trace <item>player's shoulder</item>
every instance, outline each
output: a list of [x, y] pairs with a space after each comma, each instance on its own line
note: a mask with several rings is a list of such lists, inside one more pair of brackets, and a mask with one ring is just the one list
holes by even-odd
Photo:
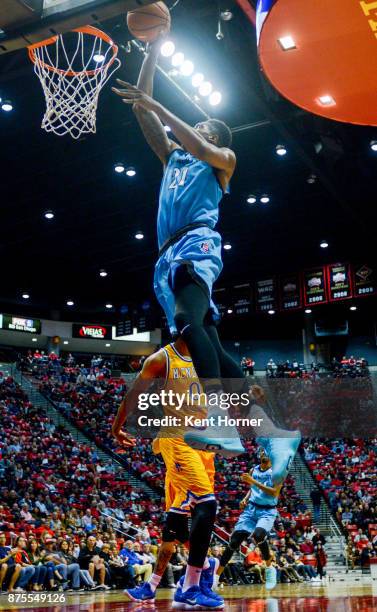
[[143, 376], [153, 375], [155, 377], [160, 374], [163, 375], [166, 368], [166, 353], [164, 348], [162, 348], [157, 351], [146, 358], [143, 365], [142, 372]]

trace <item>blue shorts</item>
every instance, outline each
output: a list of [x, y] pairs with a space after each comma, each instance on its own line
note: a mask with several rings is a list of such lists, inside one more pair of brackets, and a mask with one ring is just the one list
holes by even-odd
[[187, 265], [190, 272], [198, 281], [208, 293], [209, 301], [209, 307], [212, 311], [215, 318], [219, 317], [218, 310], [211, 298], [213, 285], [221, 273], [223, 266], [221, 256], [221, 237], [217, 232], [206, 227], [201, 227], [190, 231], [167, 249], [158, 260], [155, 267], [154, 282], [155, 294], [165, 313], [171, 333], [177, 332], [174, 320], [175, 310], [175, 299], [173, 291], [175, 273], [179, 266]]
[[275, 520], [278, 514], [276, 507], [268, 508], [259, 508], [253, 504], [249, 504], [240, 516], [238, 521], [233, 531], [245, 531], [251, 534], [253, 533], [257, 527], [264, 529], [268, 534], [272, 531]]

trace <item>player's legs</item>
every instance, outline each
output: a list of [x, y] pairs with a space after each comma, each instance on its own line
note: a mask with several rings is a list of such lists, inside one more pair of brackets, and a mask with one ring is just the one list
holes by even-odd
[[[263, 447], [270, 458], [272, 463], [273, 481], [275, 485], [283, 482], [287, 475], [301, 439], [300, 433], [296, 431], [293, 432], [277, 428], [271, 420], [266, 414], [263, 408], [254, 403], [253, 405], [246, 407], [248, 414], [259, 421], [262, 420], [262, 426], [250, 431], [250, 435], [256, 438], [258, 443]], [[221, 344], [218, 334], [217, 329], [215, 325], [207, 325], [206, 328], [207, 333], [217, 353], [220, 364], [221, 378], [228, 381], [231, 388], [225, 390], [231, 392], [244, 393], [249, 391], [249, 387], [241, 369], [228, 353], [224, 349]]]
[[229, 543], [223, 553], [220, 560], [220, 564], [217, 571], [217, 575], [219, 576], [223, 573], [225, 568], [231, 559], [234, 553], [238, 551], [243, 541], [247, 540], [251, 532], [247, 530], [235, 530], [231, 535]]
[[188, 519], [188, 514], [180, 514], [173, 512], [168, 512], [162, 535], [162, 539], [153, 573], [150, 578], [149, 581], [139, 587], [125, 590], [125, 592], [132, 601], [154, 601], [156, 590], [164, 574], [173, 554], [176, 541], [183, 544], [187, 542], [189, 538]]
[[269, 590], [275, 588], [277, 581], [277, 573], [276, 569], [273, 565], [273, 556], [270, 550], [268, 540], [268, 536], [272, 529], [277, 515], [277, 510], [259, 510], [257, 513], [257, 521], [255, 529], [253, 533], [253, 537], [255, 544], [259, 547], [262, 557], [266, 564], [265, 581], [266, 579], [266, 588]]
[[221, 374], [218, 356], [205, 327], [205, 320], [210, 304], [209, 297], [204, 287], [195, 280], [188, 271], [186, 266], [182, 265], [175, 272], [173, 287], [175, 299], [175, 323], [178, 331], [186, 343], [193, 361], [196, 372], [205, 386], [216, 389], [221, 388], [220, 379]]
[[223, 573], [224, 569], [229, 562], [235, 552], [238, 551], [243, 541], [247, 540], [254, 531], [256, 526], [256, 509], [252, 506], [248, 505], [240, 516], [231, 535], [228, 546], [226, 548], [220, 560], [220, 565], [217, 571], [217, 575], [219, 576]]
[[216, 326], [213, 324], [206, 323], [205, 329], [212, 344], [216, 351], [220, 365], [220, 373], [222, 378], [235, 379], [239, 379], [241, 388], [247, 390], [249, 387], [243, 373], [241, 368], [231, 356], [226, 352], [221, 343]]

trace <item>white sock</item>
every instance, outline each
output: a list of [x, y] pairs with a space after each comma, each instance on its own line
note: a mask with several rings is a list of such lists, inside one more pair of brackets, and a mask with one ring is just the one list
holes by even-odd
[[149, 581], [149, 585], [150, 585], [152, 591], [155, 592], [162, 578], [163, 577], [153, 573]]
[[195, 586], [199, 586], [200, 579], [202, 571], [202, 569], [194, 566], [187, 565], [186, 570], [183, 587], [182, 588], [182, 592], [186, 591], [191, 587]]
[[213, 590], [217, 590], [219, 583], [220, 576], [219, 575], [215, 573], [214, 578], [214, 582], [212, 588]]
[[210, 566], [209, 560], [207, 556], [206, 558], [203, 566], [203, 570], [207, 570]]

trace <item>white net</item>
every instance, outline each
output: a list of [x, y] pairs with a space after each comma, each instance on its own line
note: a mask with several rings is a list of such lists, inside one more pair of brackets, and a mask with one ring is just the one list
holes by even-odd
[[88, 26], [82, 30], [73, 31], [68, 35], [59, 35], [41, 45], [30, 47], [29, 54], [34, 64], [34, 69], [42, 85], [46, 103], [46, 110], [42, 122], [42, 128], [47, 132], [52, 132], [59, 136], [70, 134], [74, 139], [78, 139], [83, 134], [96, 132], [96, 117], [99, 95], [103, 87], [121, 64], [117, 56], [118, 49], [108, 37], [103, 38], [103, 33], [93, 27]]

